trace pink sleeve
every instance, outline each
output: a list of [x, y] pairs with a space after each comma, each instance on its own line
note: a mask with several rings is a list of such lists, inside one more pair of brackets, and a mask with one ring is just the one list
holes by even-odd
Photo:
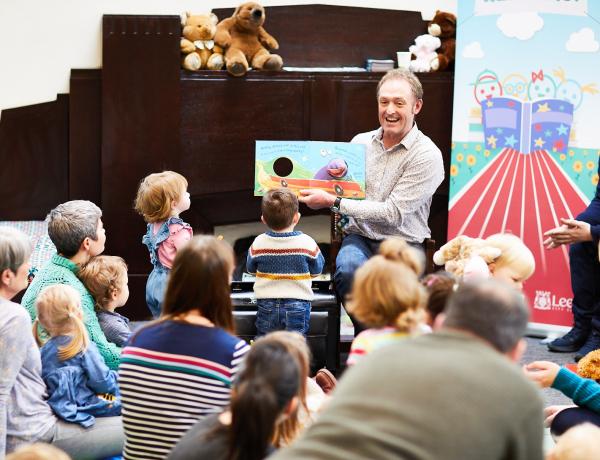
[[193, 231], [189, 225], [171, 224], [169, 226], [170, 236], [164, 242], [159, 245], [158, 254], [159, 259], [162, 265], [169, 269], [171, 269], [178, 249], [190, 240], [193, 235]]

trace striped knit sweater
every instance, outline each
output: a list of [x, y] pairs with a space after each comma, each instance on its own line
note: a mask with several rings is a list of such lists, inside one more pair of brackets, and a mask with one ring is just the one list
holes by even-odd
[[231, 386], [238, 367], [249, 347], [245, 342], [219, 328], [212, 328], [167, 320], [158, 322], [140, 330], [123, 350], [119, 370], [119, 383], [123, 405], [122, 416], [126, 440], [123, 454], [125, 459], [165, 459], [172, 448], [183, 435], [199, 420], [210, 414], [221, 412], [229, 403]]
[[324, 265], [324, 259], [316, 242], [309, 236], [299, 231], [283, 233], [268, 231], [255, 239], [249, 250], [247, 260], [247, 271], [256, 276], [254, 291], [257, 299], [293, 299], [312, 300], [313, 296], [311, 278], [321, 273]]

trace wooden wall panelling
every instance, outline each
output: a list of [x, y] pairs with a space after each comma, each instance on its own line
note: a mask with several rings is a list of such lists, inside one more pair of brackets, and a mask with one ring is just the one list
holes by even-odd
[[223, 73], [210, 73], [192, 74], [185, 72], [181, 82], [183, 98], [181, 111], [182, 169], [189, 179], [194, 211], [199, 214], [203, 231], [211, 232], [214, 225], [260, 220], [260, 197], [253, 197], [254, 181], [254, 156], [256, 140], [305, 140], [311, 138], [311, 95], [313, 79], [304, 75], [281, 73], [253, 73], [242, 79], [230, 77]]
[[[416, 36], [427, 32], [427, 23], [423, 21], [419, 12], [325, 5], [294, 5], [265, 7], [266, 17], [264, 28], [279, 41], [280, 48], [275, 52], [281, 55], [285, 66], [314, 67], [364, 66], [366, 58], [391, 59], [396, 60], [396, 51], [407, 50]], [[233, 8], [212, 10], [221, 20], [233, 15]]]
[[0, 201], [0, 220], [43, 220], [51, 209], [69, 198], [69, 97], [65, 95], [58, 95], [56, 101], [3, 110], [0, 119], [0, 157], [2, 164], [0, 171], [0, 186], [4, 199]]
[[69, 143], [69, 191], [70, 199], [84, 199], [89, 200], [101, 206], [101, 169], [102, 103], [101, 99], [102, 93], [102, 73], [100, 69], [75, 69], [71, 71], [69, 106], [70, 120]]
[[146, 228], [142, 218], [133, 211], [132, 206], [139, 181], [147, 174], [167, 169], [180, 170], [180, 18], [176, 16], [130, 16], [108, 15], [103, 17], [102, 123], [102, 163], [101, 194], [105, 225], [107, 229], [107, 253], [122, 256], [128, 262], [131, 282], [131, 296], [124, 313], [136, 319], [147, 317], [148, 311], [144, 298], [145, 275], [151, 270], [147, 249], [140, 243]]

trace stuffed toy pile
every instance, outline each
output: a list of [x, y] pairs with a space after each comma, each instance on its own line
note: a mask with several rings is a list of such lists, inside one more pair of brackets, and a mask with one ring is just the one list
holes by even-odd
[[250, 66], [254, 69], [261, 70], [280, 70], [284, 63], [279, 55], [269, 53], [270, 49], [276, 50], [279, 46], [277, 41], [262, 27], [265, 21], [265, 12], [262, 6], [254, 2], [247, 2], [238, 6], [231, 17], [223, 20], [218, 24], [214, 42], [225, 49], [225, 65], [229, 73], [234, 76], [244, 76]]
[[437, 51], [437, 56], [430, 62], [431, 70], [436, 71], [444, 70], [452, 67], [455, 59], [456, 16], [451, 13], [443, 12], [438, 10], [428, 26], [428, 33], [431, 35], [440, 39], [441, 43]]
[[217, 28], [218, 18], [213, 13], [207, 14], [192, 15], [187, 12], [182, 19], [182, 37], [180, 45], [182, 56], [182, 67], [188, 70], [208, 69], [209, 70], [219, 70], [223, 67], [224, 59], [221, 48], [214, 43], [214, 39]]
[[433, 260], [436, 265], [444, 266], [446, 271], [453, 274], [458, 277], [466, 276], [479, 277], [485, 277], [489, 276], [489, 272], [488, 265], [495, 261], [501, 254], [501, 250], [495, 247], [490, 246], [484, 239], [476, 238], [471, 238], [467, 236], [458, 236], [441, 247], [433, 256]]

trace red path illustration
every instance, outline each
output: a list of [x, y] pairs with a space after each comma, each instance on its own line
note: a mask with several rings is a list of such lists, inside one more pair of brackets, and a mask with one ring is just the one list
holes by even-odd
[[[506, 147], [469, 183], [457, 194], [450, 204], [448, 230], [449, 239], [461, 234], [484, 238], [495, 233], [506, 232], [518, 235], [532, 251], [536, 260], [536, 272], [525, 284], [525, 292], [533, 305], [531, 321], [570, 325], [571, 320], [558, 310], [558, 306], [564, 307], [567, 299], [573, 297], [570, 289], [567, 247], [547, 251], [543, 246], [543, 232], [560, 225], [559, 218], [575, 216], [586, 208], [588, 201], [571, 181], [547, 150], [538, 150], [525, 154]], [[556, 307], [557, 315], [552, 313]]]

